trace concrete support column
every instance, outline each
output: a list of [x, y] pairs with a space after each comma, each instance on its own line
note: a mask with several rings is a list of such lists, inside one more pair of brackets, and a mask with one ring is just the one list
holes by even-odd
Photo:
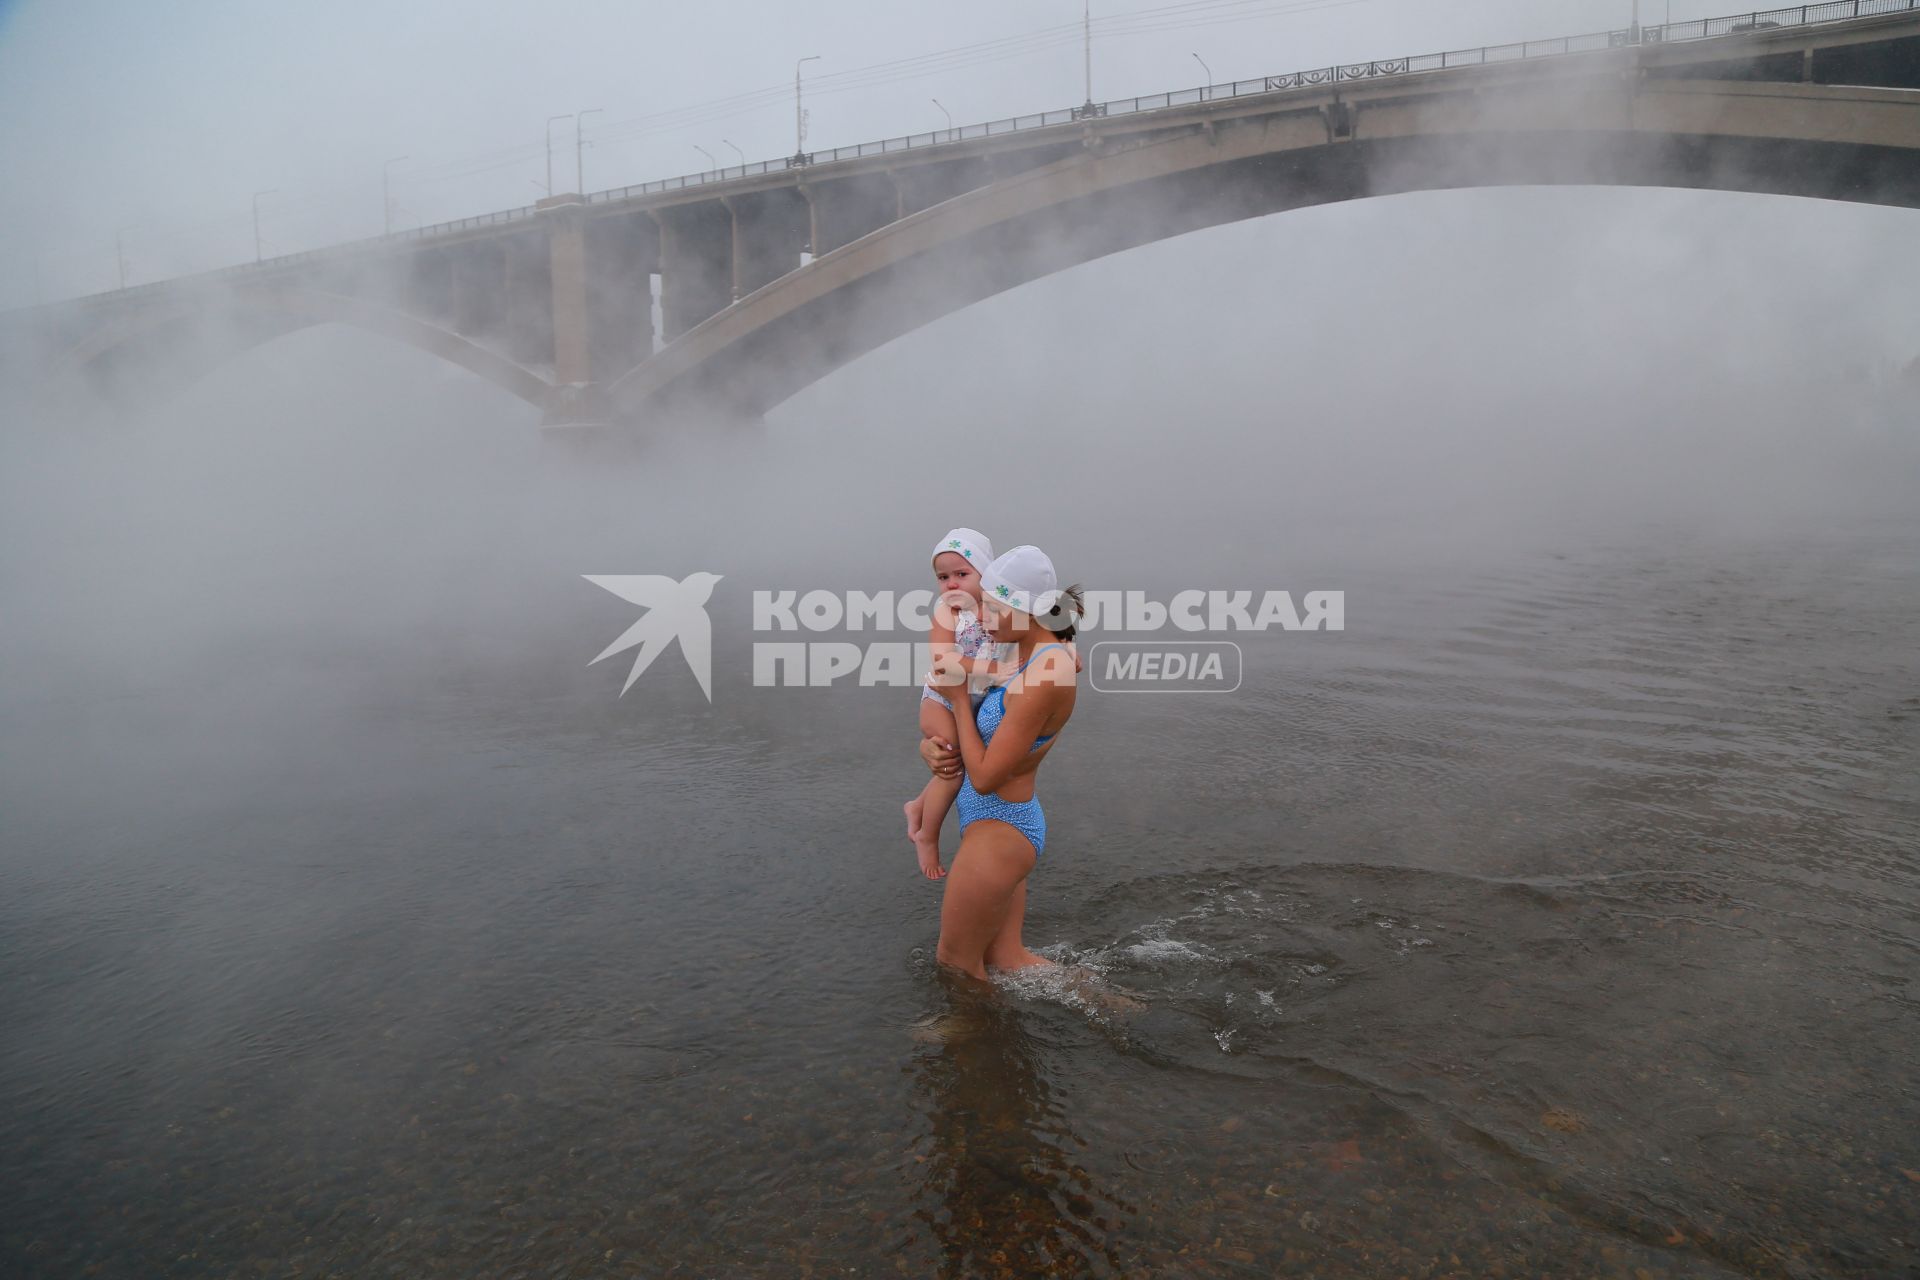
[[733, 271], [733, 218], [725, 206], [718, 200], [670, 207], [656, 211], [661, 230], [659, 255], [664, 336], [669, 342], [725, 308], [732, 299]]
[[733, 291], [735, 298], [745, 297], [798, 267], [811, 232], [810, 212], [806, 201], [792, 187], [728, 198], [727, 203], [733, 218]]
[[989, 185], [995, 177], [988, 163], [980, 158], [903, 167], [892, 172], [899, 195], [899, 216], [904, 217], [944, 202], [968, 191]]
[[818, 258], [894, 221], [898, 217], [899, 197], [891, 178], [883, 172], [839, 180], [801, 184], [811, 210], [810, 243], [813, 255]]
[[590, 321], [588, 306], [585, 206], [574, 198], [565, 203], [541, 209], [540, 217], [546, 226], [549, 250], [549, 279], [551, 294], [553, 380], [558, 384], [586, 384], [592, 381]]

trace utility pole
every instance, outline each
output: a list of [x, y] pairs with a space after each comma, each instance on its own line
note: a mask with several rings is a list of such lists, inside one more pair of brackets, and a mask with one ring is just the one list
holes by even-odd
[[580, 194], [584, 195], [587, 189], [584, 180], [582, 128], [585, 116], [598, 113], [604, 113], [604, 109], [595, 108], [578, 112], [575, 117], [576, 127], [576, 180]]
[[546, 186], [550, 198], [553, 193], [552, 150], [552, 136], [551, 127], [553, 123], [568, 119], [573, 118], [573, 112], [549, 117], [546, 124]]
[[1641, 42], [1640, 8], [1640, 0], [1633, 0], [1632, 9], [1632, 15], [1629, 34], [1631, 43], [1636, 45]]
[[951, 114], [938, 99], [930, 99], [936, 107], [940, 109], [946, 118], [947, 124], [947, 130], [950, 136], [953, 132], [953, 122]]
[[259, 203], [261, 196], [269, 194], [277, 194], [277, 189], [255, 192], [252, 198], [253, 227], [256, 256], [256, 264], [263, 259], [262, 241], [260, 229], [260, 208]]
[[383, 197], [383, 234], [391, 236], [392, 232], [392, 217], [393, 207], [390, 191], [390, 170], [393, 165], [407, 160], [411, 157], [404, 156], [389, 159], [384, 162], [382, 173]]
[[821, 60], [821, 55], [813, 55], [799, 59], [796, 63], [795, 82], [796, 135], [796, 160], [804, 155], [805, 119], [802, 103], [802, 66], [806, 61]]

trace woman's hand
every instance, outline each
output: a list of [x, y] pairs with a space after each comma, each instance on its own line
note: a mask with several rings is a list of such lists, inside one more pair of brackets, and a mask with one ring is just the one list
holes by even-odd
[[931, 608], [931, 621], [957, 633], [960, 613], [977, 612], [978, 605], [974, 598], [964, 591], [954, 589], [943, 592], [936, 597]]
[[928, 680], [933, 687], [947, 691], [950, 698], [965, 691], [969, 673], [965, 663], [956, 652], [950, 650], [934, 654]]
[[963, 770], [960, 753], [954, 744], [931, 737], [922, 737], [919, 751], [934, 776], [946, 779], [958, 778]]

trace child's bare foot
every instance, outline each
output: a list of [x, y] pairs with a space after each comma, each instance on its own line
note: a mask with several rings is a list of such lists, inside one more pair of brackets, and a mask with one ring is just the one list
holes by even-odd
[[946, 873], [941, 864], [939, 846], [939, 831], [935, 830], [930, 832], [922, 830], [913, 840], [922, 874], [930, 880], [943, 879]]
[[904, 804], [903, 808], [907, 822], [907, 836], [909, 840], [917, 843], [920, 837], [924, 800], [924, 796], [917, 796]]

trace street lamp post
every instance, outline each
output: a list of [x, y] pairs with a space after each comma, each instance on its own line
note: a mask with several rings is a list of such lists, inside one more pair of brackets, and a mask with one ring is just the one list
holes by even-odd
[[407, 156], [388, 159], [384, 162], [382, 173], [383, 197], [383, 234], [392, 235], [392, 216], [393, 208], [390, 192], [390, 170], [393, 165], [408, 160]]
[[822, 55], [811, 55], [800, 59], [796, 62], [795, 81], [796, 139], [796, 159], [804, 155], [805, 119], [802, 103], [802, 67], [807, 61], [821, 60]]
[[553, 123], [564, 120], [573, 118], [573, 112], [549, 117], [546, 124], [546, 185], [550, 198], [553, 193], [552, 151], [552, 138], [551, 127]]
[[604, 113], [604, 109], [595, 108], [581, 111], [576, 114], [576, 181], [582, 196], [586, 191], [586, 185], [584, 181], [582, 128], [585, 116], [598, 113]]
[[703, 156], [707, 159], [712, 170], [717, 170], [722, 167], [715, 156], [705, 148], [697, 144], [692, 144], [696, 150], [700, 151]]
[[260, 199], [263, 195], [277, 194], [276, 188], [254, 193], [252, 200], [253, 227], [256, 255], [256, 264], [263, 259], [262, 240], [260, 229]]
[[744, 172], [746, 165], [744, 152], [738, 145], [733, 143], [729, 139], [722, 139], [723, 144], [734, 150], [739, 158]]
[[124, 251], [124, 230], [116, 231], [116, 260], [118, 276], [118, 287], [123, 291], [126, 287], [126, 261]]
[[1213, 86], [1213, 77], [1210, 68], [1203, 58], [1195, 51], [1192, 55], [1201, 66], [1207, 78], [1207, 90], [1210, 92]]
[[1085, 111], [1090, 116], [1094, 107], [1092, 87], [1091, 32], [1091, 0], [1084, 0], [1083, 9], [1083, 46], [1085, 81]]
[[950, 136], [953, 131], [953, 120], [951, 114], [938, 99], [930, 99], [935, 106], [941, 110], [946, 119], [948, 132]]

